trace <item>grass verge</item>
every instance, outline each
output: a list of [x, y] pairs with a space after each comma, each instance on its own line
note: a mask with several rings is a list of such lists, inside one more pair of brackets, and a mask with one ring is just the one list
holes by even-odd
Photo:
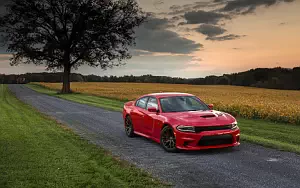
[[41, 114], [29, 106], [16, 99], [9, 91], [6, 85], [0, 85], [0, 115], [1, 119], [0, 124], [0, 187], [115, 187], [163, 187], [167, 185], [160, 182], [152, 177], [148, 174], [132, 166], [113, 157], [107, 152], [84, 140], [63, 126]]
[[78, 93], [66, 94], [60, 94], [58, 93], [59, 91], [49, 89], [45, 87], [35, 84], [27, 84], [26, 86], [38, 92], [52, 96], [58, 97], [64, 99], [80, 103], [94, 106], [104, 108], [110, 110], [117, 111], [121, 111], [123, 107], [125, 101], [116, 100], [107, 98], [106, 97], [102, 97], [90, 95]]
[[[276, 123], [271, 122], [264, 120], [255, 120], [242, 118], [238, 118], [239, 126], [241, 130], [241, 137], [243, 141], [245, 141], [277, 149], [285, 151], [295, 152], [300, 154], [300, 126], [290, 124]], [[81, 103], [87, 104], [117, 111], [121, 111], [124, 103], [124, 101], [120, 101], [115, 99], [111, 99], [95, 96], [91, 96], [84, 94], [73, 94], [63, 95], [57, 94], [57, 91], [51, 90], [40, 85], [28, 84], [27, 86], [32, 89], [45, 94], [50, 94], [50, 95]], [[109, 104], [112, 104], [112, 107], [109, 107]]]

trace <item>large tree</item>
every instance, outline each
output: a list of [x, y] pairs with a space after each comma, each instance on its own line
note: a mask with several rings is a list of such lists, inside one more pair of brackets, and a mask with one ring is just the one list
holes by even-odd
[[46, 65], [47, 70], [64, 70], [62, 94], [71, 92], [70, 87], [70, 75], [71, 69], [75, 69], [84, 64], [94, 67], [100, 67], [103, 69], [121, 65], [123, 59], [127, 59], [131, 57], [128, 49], [135, 41], [134, 32], [136, 27], [143, 23], [146, 17], [138, 5], [134, 0], [12, 0], [7, 6], [7, 11], [4, 15], [0, 17], [0, 31], [3, 35], [5, 44], [9, 52], [13, 54], [11, 61], [11, 65], [26, 64], [33, 63], [37, 65]]

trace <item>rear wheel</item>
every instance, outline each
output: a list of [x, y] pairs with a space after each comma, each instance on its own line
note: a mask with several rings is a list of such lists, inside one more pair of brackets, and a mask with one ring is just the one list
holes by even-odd
[[132, 122], [131, 118], [128, 116], [125, 118], [125, 131], [127, 136], [129, 137], [133, 137], [135, 136]]
[[160, 139], [160, 143], [161, 145], [166, 151], [171, 152], [176, 152], [178, 151], [176, 147], [176, 138], [173, 131], [172, 127], [168, 126], [165, 126], [161, 131]]

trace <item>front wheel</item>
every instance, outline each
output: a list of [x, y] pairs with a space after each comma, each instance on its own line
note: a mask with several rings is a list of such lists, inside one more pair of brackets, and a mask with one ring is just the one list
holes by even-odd
[[125, 131], [127, 136], [129, 137], [133, 137], [135, 136], [132, 122], [131, 118], [128, 116], [125, 118]]
[[176, 138], [173, 131], [172, 127], [168, 126], [166, 126], [161, 130], [160, 139], [160, 143], [161, 145], [166, 151], [171, 152], [176, 152], [178, 151], [176, 147]]

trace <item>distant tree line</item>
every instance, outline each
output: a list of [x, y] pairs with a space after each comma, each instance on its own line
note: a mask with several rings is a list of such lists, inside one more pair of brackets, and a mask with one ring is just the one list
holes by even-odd
[[[139, 76], [132, 76], [134, 75], [117, 77], [118, 76], [110, 76], [84, 75], [73, 73], [71, 74], [70, 79], [73, 82], [124, 82], [147, 83], [157, 83], [180, 84], [205, 85], [228, 85], [245, 86], [265, 88], [276, 89], [296, 90], [300, 90], [300, 67], [296, 67], [291, 69], [278, 67], [276, 68], [262, 68], [252, 69], [248, 71], [238, 73], [230, 74], [225, 74], [222, 76], [208, 76], [204, 78], [191, 78], [189, 79], [185, 78], [162, 76], [145, 75]], [[0, 74], [0, 83], [9, 84], [23, 83], [36, 82], [62, 82], [63, 78], [63, 73], [25, 73], [27, 74], [15, 75], [8, 75]]]

